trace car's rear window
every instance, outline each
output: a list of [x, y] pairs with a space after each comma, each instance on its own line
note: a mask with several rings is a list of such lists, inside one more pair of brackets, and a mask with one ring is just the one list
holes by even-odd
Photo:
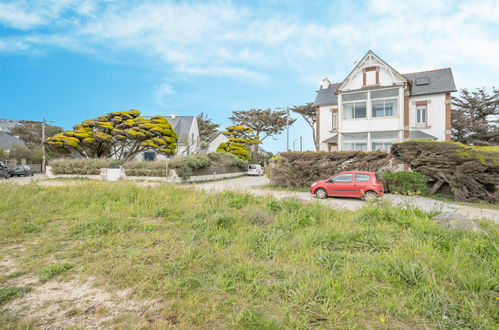
[[256, 169], [257, 168], [256, 165], [249, 165], [249, 169]]

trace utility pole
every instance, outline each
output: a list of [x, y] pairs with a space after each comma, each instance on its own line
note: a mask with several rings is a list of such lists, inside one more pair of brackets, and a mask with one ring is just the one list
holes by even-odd
[[300, 152], [302, 152], [303, 151], [302, 146], [302, 136], [300, 136]]
[[45, 143], [45, 126], [46, 122], [45, 118], [43, 118], [42, 123], [42, 139], [41, 143], [42, 151], [42, 173], [46, 173], [45, 168], [46, 170], [46, 155], [45, 146], [44, 141]]
[[286, 121], [287, 139], [286, 146], [287, 151], [289, 152], [289, 107], [287, 107], [286, 110], [287, 114]]
[[278, 107], [274, 109], [279, 110], [286, 110], [286, 151], [288, 152], [290, 151], [289, 144], [289, 106], [285, 107], [287, 108], [282, 108]]

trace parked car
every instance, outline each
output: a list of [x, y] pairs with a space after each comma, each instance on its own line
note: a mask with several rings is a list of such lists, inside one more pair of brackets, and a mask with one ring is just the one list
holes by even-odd
[[4, 163], [0, 162], [0, 178], [8, 179], [11, 176], [10, 171], [8, 168]]
[[310, 188], [310, 193], [318, 198], [324, 199], [330, 196], [335, 197], [346, 197], [363, 198], [367, 201], [373, 201], [382, 196], [384, 192], [383, 184], [375, 172], [355, 171], [348, 171], [346, 172], [342, 172], [328, 179], [318, 181], [312, 184]]
[[19, 176], [17, 177], [24, 176], [33, 176], [33, 171], [31, 167], [24, 165], [15, 165], [10, 168], [10, 176]]
[[248, 170], [247, 175], [254, 176], [259, 176], [264, 175], [264, 169], [261, 165], [257, 164], [252, 164], [248, 165]]

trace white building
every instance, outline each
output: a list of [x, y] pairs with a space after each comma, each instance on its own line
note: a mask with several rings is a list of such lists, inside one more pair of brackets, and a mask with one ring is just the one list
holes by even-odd
[[206, 153], [211, 153], [216, 152], [217, 149], [220, 144], [229, 141], [228, 137], [224, 135], [221, 131], [219, 131], [208, 145], [207, 150], [206, 148]]
[[404, 74], [400, 74], [372, 51], [368, 51], [341, 83], [331, 83], [325, 76], [314, 100], [317, 107], [317, 138], [321, 151], [350, 150], [372, 151], [377, 150], [389, 151], [391, 144], [411, 139], [450, 140], [451, 118], [451, 93], [456, 91], [451, 68], [440, 69]]

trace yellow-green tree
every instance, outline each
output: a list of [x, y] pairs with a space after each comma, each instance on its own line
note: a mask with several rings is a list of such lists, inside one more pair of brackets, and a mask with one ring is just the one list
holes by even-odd
[[175, 154], [176, 150], [177, 136], [167, 119], [161, 116], [156, 116], [149, 118], [142, 118], [138, 110], [112, 112], [94, 119], [86, 120], [74, 127], [72, 131], [65, 131], [46, 139], [46, 145], [52, 150], [68, 154], [77, 153], [86, 158], [112, 157], [123, 160], [130, 160], [139, 153], [147, 150], [151, 150], [170, 155]]
[[251, 159], [248, 149], [249, 146], [261, 143], [257, 135], [254, 135], [254, 130], [248, 126], [240, 125], [236, 125], [232, 126], [228, 126], [224, 132], [222, 132], [229, 140], [220, 144], [217, 148], [217, 152], [226, 152], [231, 153], [237, 156], [242, 159], [247, 160]]

